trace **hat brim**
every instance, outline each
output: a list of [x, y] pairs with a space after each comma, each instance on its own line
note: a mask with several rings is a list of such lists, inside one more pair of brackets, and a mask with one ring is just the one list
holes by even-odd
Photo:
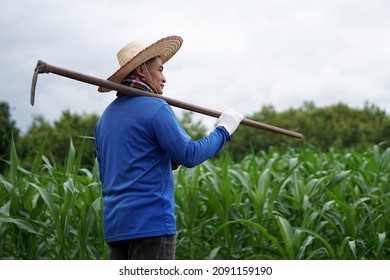
[[[120, 83], [126, 76], [128, 74], [142, 64], [152, 58], [156, 57], [160, 57], [163, 64], [169, 60], [180, 48], [183, 41], [181, 37], [177, 36], [170, 36], [159, 40], [141, 51], [130, 60], [127, 62], [106, 80], [118, 83]], [[98, 89], [99, 92], [107, 92], [111, 91], [111, 89], [100, 87]]]

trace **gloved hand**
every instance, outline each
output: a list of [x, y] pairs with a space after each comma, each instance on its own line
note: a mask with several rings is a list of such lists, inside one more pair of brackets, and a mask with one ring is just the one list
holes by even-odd
[[217, 122], [217, 126], [223, 126], [229, 133], [229, 135], [232, 135], [235, 131], [242, 120], [243, 119], [243, 115], [242, 114], [237, 112], [232, 109], [228, 109], [224, 111], [223, 111]]

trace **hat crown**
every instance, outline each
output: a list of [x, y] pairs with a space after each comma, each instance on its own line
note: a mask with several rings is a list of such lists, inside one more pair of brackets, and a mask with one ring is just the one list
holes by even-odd
[[144, 42], [140, 40], [139, 40], [134, 41], [129, 43], [120, 50], [117, 54], [117, 58], [120, 66], [122, 66], [132, 59], [139, 53], [147, 47], [147, 46]]

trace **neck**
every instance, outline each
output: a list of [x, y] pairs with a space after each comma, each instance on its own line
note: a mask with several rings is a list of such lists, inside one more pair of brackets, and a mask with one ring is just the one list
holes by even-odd
[[[154, 93], [151, 86], [145, 81], [142, 81], [141, 78], [135, 75], [132, 75], [130, 74], [124, 78], [121, 83], [122, 84], [131, 87], [149, 92]], [[118, 92], [117, 95], [118, 97], [126, 95], [126, 94]]]

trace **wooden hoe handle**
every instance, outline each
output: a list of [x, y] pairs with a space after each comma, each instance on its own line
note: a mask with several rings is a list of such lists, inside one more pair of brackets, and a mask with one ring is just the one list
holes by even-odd
[[[146, 96], [163, 99], [169, 104], [176, 107], [213, 117], [217, 118], [223, 113], [181, 101], [161, 95], [158, 95], [130, 87], [117, 83], [80, 73], [54, 66], [40, 60], [39, 59], [37, 65], [34, 71], [32, 82], [30, 100], [31, 105], [33, 106], [35, 102], [35, 91], [38, 74], [45, 73], [52, 73], [72, 79], [90, 84], [107, 88], [129, 95]], [[273, 126], [259, 122], [244, 118], [240, 124], [255, 128], [299, 139], [303, 138], [302, 134]]]

